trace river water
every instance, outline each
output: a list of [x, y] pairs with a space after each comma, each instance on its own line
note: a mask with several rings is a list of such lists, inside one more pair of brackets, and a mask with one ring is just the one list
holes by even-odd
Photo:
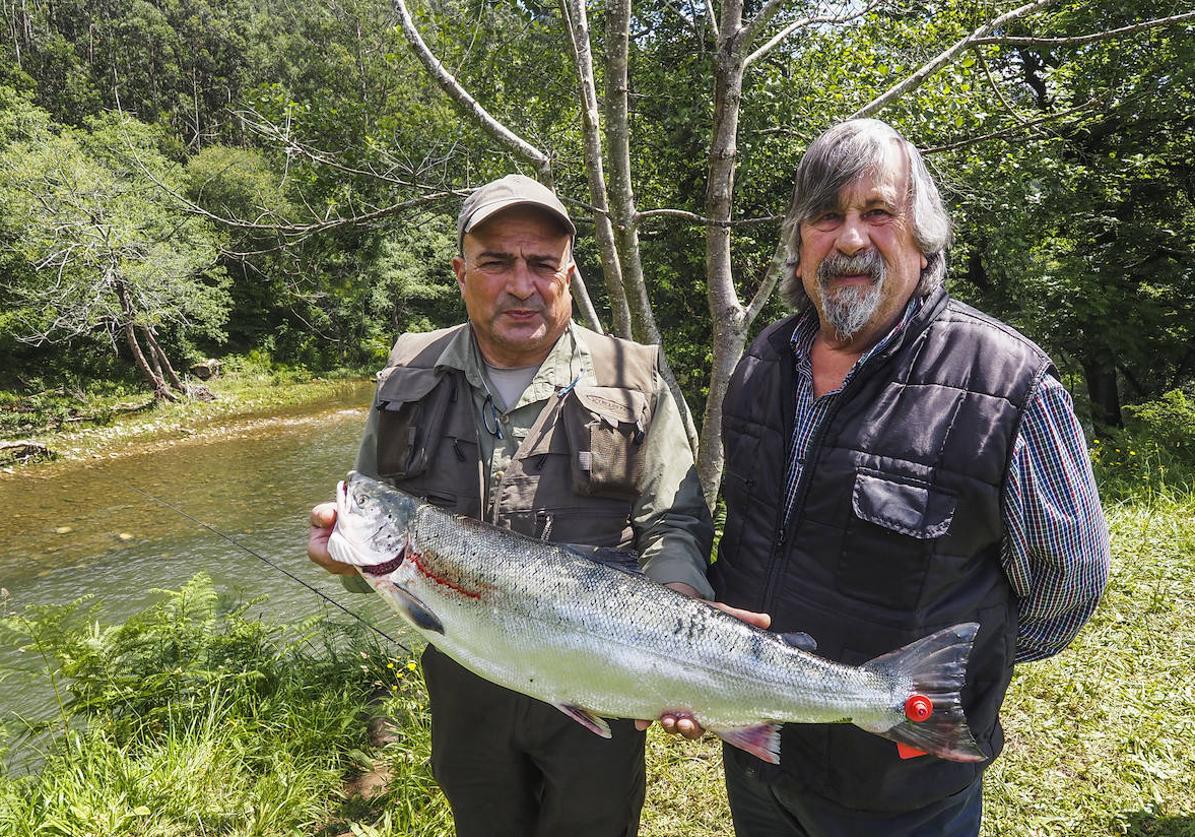
[[[66, 603], [88, 594], [99, 604], [99, 619], [106, 624], [120, 621], [161, 597], [152, 588], [176, 589], [200, 570], [211, 575], [221, 593], [240, 602], [265, 593], [269, 598], [251, 611], [289, 622], [317, 613], [340, 614], [314, 594], [213, 533], [133, 490], [139, 488], [228, 534], [327, 593], [394, 636], [398, 620], [376, 596], [350, 594], [305, 557], [307, 514], [312, 504], [332, 498], [337, 480], [351, 467], [372, 386], [367, 382], [347, 383], [330, 401], [239, 417], [194, 432], [186, 438], [107, 459], [45, 464], [0, 477], [0, 506], [4, 519], [0, 548], [0, 587], [9, 591], [0, 611], [13, 614], [32, 604]], [[39, 660], [18, 651], [6, 638], [0, 650], [0, 721], [16, 712], [28, 718], [45, 717], [55, 711], [49, 684]]]

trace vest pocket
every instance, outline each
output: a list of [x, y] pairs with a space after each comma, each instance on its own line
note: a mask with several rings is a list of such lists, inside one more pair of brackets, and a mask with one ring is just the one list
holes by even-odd
[[647, 424], [647, 402], [643, 394], [635, 390], [618, 387], [578, 386], [563, 404], [563, 424], [569, 444], [573, 492], [582, 496], [603, 496], [625, 498], [637, 496], [642, 485], [643, 445]]
[[849, 516], [835, 580], [840, 591], [858, 600], [905, 611], [917, 606], [936, 546], [936, 540], [946, 534], [952, 522], [956, 500], [955, 494], [941, 487], [913, 478], [858, 468], [851, 498], [853, 514]]
[[540, 511], [551, 521], [547, 540], [558, 543], [574, 543], [592, 546], [630, 548], [633, 543], [633, 532], [630, 526], [629, 510], [620, 505], [609, 507], [592, 507], [580, 509], [557, 509]]
[[432, 369], [413, 369], [402, 367], [390, 367], [380, 372], [374, 407], [380, 411], [377, 434], [377, 464], [379, 476], [396, 480], [405, 480], [421, 475], [426, 471], [438, 445], [443, 418], [449, 402], [456, 398], [455, 383], [451, 378], [443, 378]]

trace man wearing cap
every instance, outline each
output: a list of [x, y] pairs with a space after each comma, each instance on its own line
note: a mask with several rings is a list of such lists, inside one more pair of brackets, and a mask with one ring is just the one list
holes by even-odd
[[[355, 468], [436, 505], [544, 540], [634, 549], [647, 576], [691, 595], [713, 598], [704, 574], [713, 533], [678, 408], [659, 371], [659, 349], [599, 334], [571, 322], [572, 243], [576, 228], [554, 193], [528, 177], [511, 175], [482, 186], [466, 200], [458, 219], [459, 253], [452, 262], [469, 322], [429, 333], [401, 335], [380, 375]], [[610, 837], [636, 834], [645, 788], [643, 724], [611, 720], [612, 739], [602, 739], [553, 707], [482, 680], [429, 646], [422, 657], [432, 711], [432, 768], [451, 805], [459, 837], [547, 835]], [[311, 560], [357, 583], [354, 567], [333, 562], [325, 549], [335, 509], [326, 503], [312, 510]]]

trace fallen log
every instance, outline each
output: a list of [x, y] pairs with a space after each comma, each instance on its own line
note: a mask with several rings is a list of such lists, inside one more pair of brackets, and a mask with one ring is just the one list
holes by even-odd
[[46, 446], [34, 440], [10, 440], [8, 441], [0, 441], [0, 459], [9, 462], [17, 462], [26, 463], [37, 460], [54, 458], [56, 454]]

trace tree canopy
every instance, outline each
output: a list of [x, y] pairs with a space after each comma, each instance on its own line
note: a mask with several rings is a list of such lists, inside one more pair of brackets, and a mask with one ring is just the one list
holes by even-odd
[[[137, 274], [161, 296], [149, 307], [173, 352], [265, 349], [280, 358], [317, 366], [371, 363], [399, 329], [445, 324], [460, 317], [448, 264], [455, 243], [450, 224], [463, 193], [490, 178], [518, 169], [548, 181], [569, 204], [582, 229], [577, 254], [594, 317], [608, 330], [662, 343], [701, 428], [706, 489], [717, 484], [720, 394], [747, 338], [783, 311], [772, 290], [785, 266], [792, 227], [785, 221], [796, 163], [811, 138], [841, 119], [865, 113], [890, 121], [926, 153], [956, 221], [949, 280], [953, 293], [1016, 325], [1052, 353], [1099, 424], [1118, 424], [1122, 403], [1146, 401], [1195, 378], [1192, 166], [1194, 14], [1172, 0], [1071, 2], [820, 3], [803, 0], [669, 0], [539, 3], [373, 0], [266, 7], [241, 0], [159, 0], [120, 4], [74, 0], [65, 4], [4, 4], [5, 40], [0, 47], [0, 146], [10, 172], [49, 165], [51, 154], [92, 189], [123, 189], [119, 212], [179, 241]], [[42, 266], [51, 249], [27, 202], [6, 221], [5, 290], [21, 291], [25, 311], [48, 317], [29, 289], [53, 287]], [[9, 313], [0, 328], [10, 337], [21, 329]]]

